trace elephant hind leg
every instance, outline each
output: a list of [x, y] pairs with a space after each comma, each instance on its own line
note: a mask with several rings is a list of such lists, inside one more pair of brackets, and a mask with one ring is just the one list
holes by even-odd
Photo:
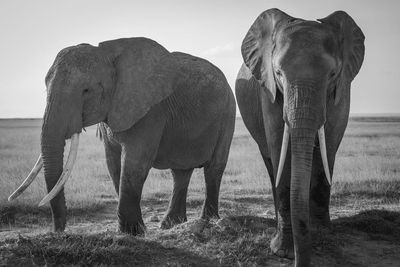
[[173, 189], [173, 193], [170, 201], [168, 210], [164, 218], [161, 223], [161, 229], [167, 229], [171, 228], [175, 225], [187, 221], [186, 210], [186, 202], [188, 186], [190, 181], [191, 176], [193, 172], [193, 168], [185, 170], [172, 169], [173, 178], [174, 182]]
[[220, 187], [221, 182], [224, 171], [228, 160], [229, 152], [233, 135], [233, 131], [235, 123], [235, 116], [227, 119], [224, 129], [218, 141], [211, 159], [204, 167], [204, 173], [206, 190], [206, 194], [201, 217], [202, 219], [219, 218], [218, 206]]
[[203, 209], [201, 217], [202, 219], [219, 218], [218, 207], [219, 194], [222, 177], [226, 164], [227, 163], [219, 165], [209, 165], [204, 167], [204, 171], [206, 190], [206, 197], [204, 202]]

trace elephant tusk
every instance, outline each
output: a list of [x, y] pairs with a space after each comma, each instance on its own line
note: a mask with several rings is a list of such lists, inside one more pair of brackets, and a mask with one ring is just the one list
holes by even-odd
[[59, 192], [67, 181], [71, 174], [76, 158], [78, 149], [79, 141], [79, 135], [80, 134], [76, 133], [71, 137], [71, 144], [69, 153], [67, 161], [65, 165], [62, 173], [59, 179], [56, 184], [50, 192], [43, 198], [39, 204], [39, 206], [42, 206], [52, 200]]
[[325, 137], [325, 133], [324, 126], [322, 126], [318, 131], [318, 135], [320, 148], [321, 156], [325, 173], [327, 180], [330, 186], [332, 182], [331, 179], [331, 178], [327, 156], [326, 141]]
[[37, 161], [31, 171], [28, 175], [27, 177], [17, 189], [9, 196], [8, 201], [11, 201], [15, 199], [24, 192], [35, 179], [37, 176], [43, 165], [42, 157], [41, 154], [40, 154], [37, 160]]
[[277, 175], [275, 183], [275, 185], [277, 188], [281, 179], [283, 169], [287, 152], [289, 140], [289, 128], [287, 124], [285, 123], [283, 136], [281, 150], [279, 163], [278, 168]]

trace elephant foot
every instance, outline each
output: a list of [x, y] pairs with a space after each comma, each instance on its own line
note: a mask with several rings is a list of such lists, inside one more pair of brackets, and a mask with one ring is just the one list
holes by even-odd
[[310, 224], [313, 229], [330, 229], [331, 227], [331, 223], [329, 213], [325, 213], [323, 214], [315, 214], [310, 216]]
[[220, 217], [217, 212], [217, 214], [213, 213], [215, 214], [210, 214], [202, 213], [202, 216], [201, 214], [200, 219], [206, 220], [215, 219], [217, 220], [221, 218]]
[[294, 258], [294, 253], [293, 240], [291, 234], [287, 234], [285, 235], [280, 231], [278, 231], [275, 235], [271, 241], [270, 246], [271, 249], [273, 253], [280, 257], [282, 257], [292, 259]]
[[66, 224], [66, 218], [53, 218], [53, 231], [56, 232], [63, 232], [65, 230]]
[[211, 207], [204, 207], [201, 215], [201, 219], [209, 220], [210, 219], [220, 219], [218, 212], [218, 209]]
[[121, 222], [120, 220], [119, 225], [119, 230], [120, 232], [136, 236], [144, 236], [146, 231], [146, 228], [143, 222], [129, 223], [131, 222]]
[[163, 229], [169, 229], [177, 225], [187, 221], [187, 219], [186, 215], [173, 215], [169, 214], [165, 216], [161, 223], [160, 228]]

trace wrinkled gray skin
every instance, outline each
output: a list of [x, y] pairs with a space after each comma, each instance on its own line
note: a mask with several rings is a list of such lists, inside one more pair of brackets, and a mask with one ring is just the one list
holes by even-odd
[[[171, 169], [174, 180], [173, 193], [168, 210], [162, 223], [162, 227], [167, 228], [186, 220], [186, 197], [189, 180], [194, 168], [204, 167], [206, 187], [206, 196], [201, 218], [218, 217], [218, 198], [221, 179], [227, 160], [235, 123], [235, 100], [226, 79], [220, 70], [207, 61], [184, 53], [171, 53], [154, 41], [144, 38], [130, 38], [103, 42], [97, 47], [84, 44], [63, 49], [57, 56], [46, 78], [48, 96], [41, 137], [41, 145], [45, 176], [48, 192], [53, 188], [63, 170], [63, 156], [65, 140], [69, 138], [75, 133], [80, 133], [83, 127], [99, 123], [105, 147], [107, 165], [119, 198], [118, 211], [119, 227], [122, 232], [133, 234], [142, 234], [145, 229], [141, 214], [140, 203], [143, 185], [151, 167], [159, 169]], [[51, 202], [51, 206], [55, 231], [63, 231], [66, 223], [66, 209], [63, 189]]]
[[[319, 21], [308, 21], [291, 17], [277, 9], [271, 9], [262, 13], [256, 20], [243, 40], [242, 53], [244, 61], [236, 80], [236, 96], [239, 108], [245, 124], [258, 145], [268, 171], [271, 180], [278, 224], [277, 232], [271, 243], [272, 251], [281, 256], [296, 258], [295, 266], [310, 266], [311, 246], [309, 224], [317, 226], [329, 226], [330, 222], [329, 210], [330, 188], [325, 175], [320, 153], [317, 131], [321, 126], [325, 126], [327, 153], [330, 171], [332, 175], [336, 153], [348, 122], [350, 98], [350, 84], [360, 69], [364, 55], [364, 35], [349, 15], [342, 11], [338, 11]], [[280, 184], [276, 189], [274, 185], [278, 167], [285, 122], [289, 126], [290, 136], [289, 146]]]

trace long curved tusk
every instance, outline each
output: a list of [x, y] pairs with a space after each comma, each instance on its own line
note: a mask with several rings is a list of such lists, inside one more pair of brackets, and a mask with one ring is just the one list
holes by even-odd
[[284, 165], [287, 152], [288, 145], [289, 141], [289, 128], [287, 124], [285, 123], [283, 136], [281, 150], [279, 163], [278, 168], [277, 175], [275, 183], [275, 186], [278, 187], [281, 177], [283, 170]]
[[59, 179], [56, 184], [50, 192], [43, 198], [39, 204], [39, 206], [42, 206], [47, 203], [51, 201], [59, 192], [67, 181], [73, 169], [77, 154], [79, 142], [79, 135], [80, 134], [76, 133], [71, 137], [71, 144], [69, 153], [67, 161], [65, 165], [62, 173]]
[[28, 175], [27, 177], [17, 189], [9, 196], [8, 201], [12, 201], [13, 200], [23, 193], [35, 179], [37, 176], [43, 165], [41, 154], [40, 154], [37, 160], [37, 161], [31, 171]]
[[330, 186], [331, 184], [331, 178], [327, 156], [326, 141], [325, 137], [325, 133], [324, 126], [322, 126], [318, 131], [318, 135], [320, 148], [321, 156], [325, 173], [326, 174], [326, 178]]

